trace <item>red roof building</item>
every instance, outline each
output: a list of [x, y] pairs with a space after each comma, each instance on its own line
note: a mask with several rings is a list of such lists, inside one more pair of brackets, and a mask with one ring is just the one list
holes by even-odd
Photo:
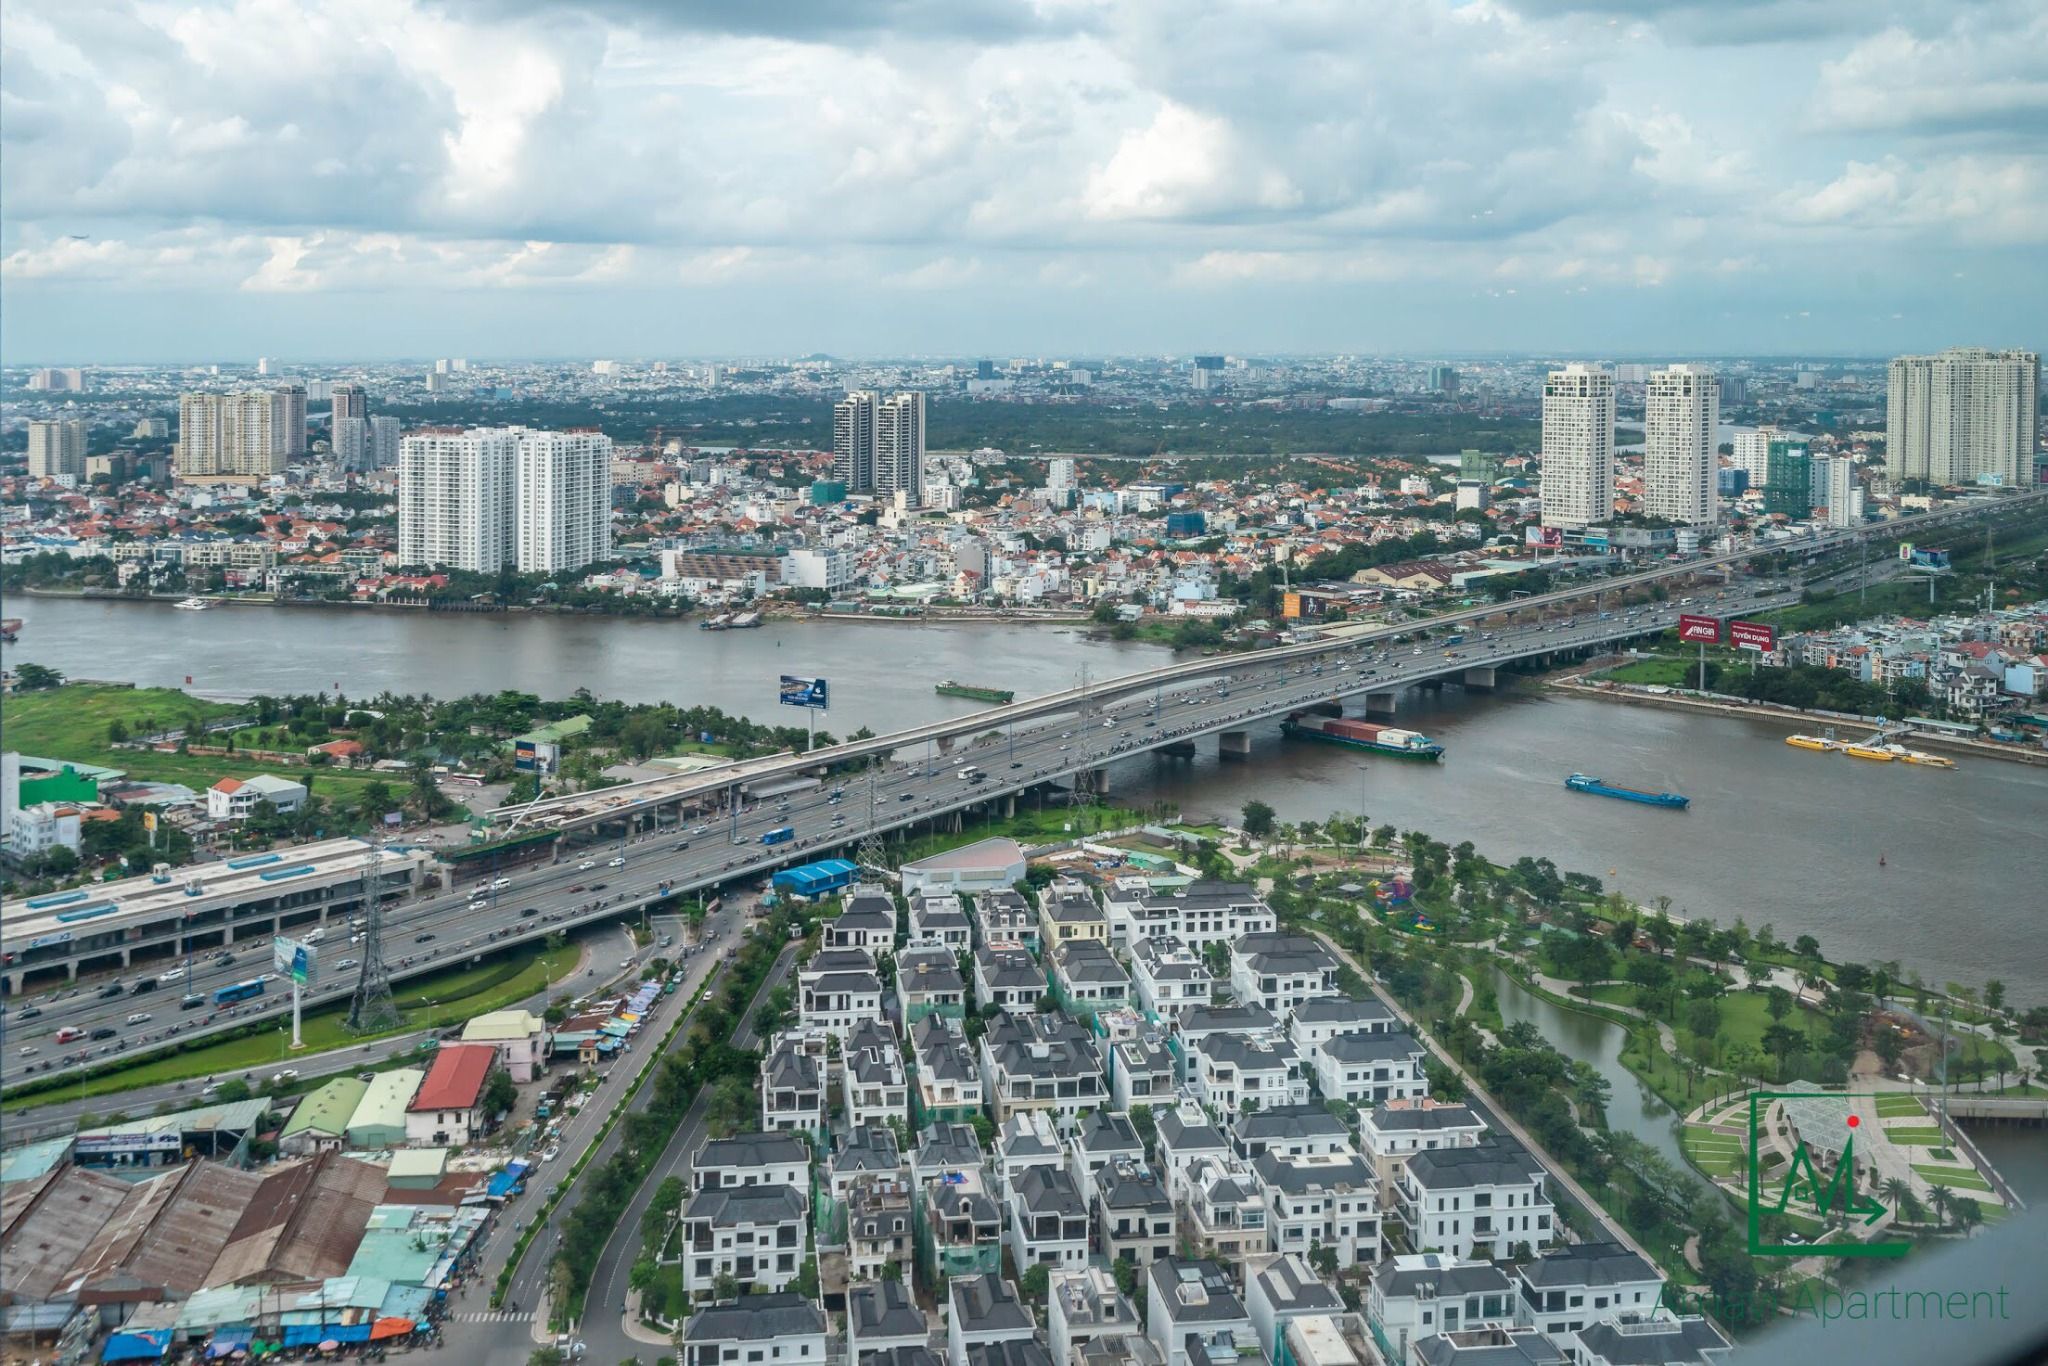
[[487, 1118], [482, 1112], [482, 1094], [498, 1050], [489, 1044], [445, 1044], [437, 1052], [425, 1078], [407, 1110], [406, 1124], [408, 1141], [423, 1145], [463, 1145], [480, 1136]]

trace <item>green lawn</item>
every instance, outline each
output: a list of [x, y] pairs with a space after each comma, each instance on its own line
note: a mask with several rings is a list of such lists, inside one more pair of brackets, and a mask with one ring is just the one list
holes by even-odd
[[1638, 659], [1608, 671], [1601, 677], [1619, 683], [1656, 686], [1685, 687], [1696, 686], [1698, 673], [1696, 660], [1689, 662], [1673, 659]]
[[1900, 1125], [1884, 1129], [1885, 1136], [1894, 1143], [1937, 1146], [1945, 1142], [1945, 1136], [1938, 1127], [1928, 1126]]
[[1737, 1137], [1717, 1133], [1697, 1125], [1686, 1125], [1681, 1132], [1682, 1146], [1695, 1165], [1711, 1177], [1739, 1176], [1746, 1170], [1746, 1144]]
[[197, 756], [113, 747], [107, 737], [109, 724], [118, 719], [135, 732], [151, 721], [157, 729], [181, 727], [196, 711], [209, 721], [246, 711], [240, 706], [198, 699], [176, 689], [124, 687], [100, 684], [69, 684], [56, 690], [8, 694], [0, 709], [9, 748], [40, 757], [88, 763], [122, 770], [135, 778], [180, 783], [202, 791], [224, 776], [248, 777], [269, 771], [301, 782], [312, 774], [314, 792], [329, 797], [353, 797], [362, 785], [380, 776], [397, 791], [405, 785], [384, 775], [330, 768], [285, 767], [228, 756]]
[[[963, 829], [957, 833], [921, 834], [889, 849], [891, 857], [908, 862], [996, 836], [1008, 836], [1025, 844], [1046, 843], [1092, 835], [1096, 831], [1122, 828], [1145, 823], [1147, 816], [1138, 810], [1105, 807], [1028, 810], [1021, 807], [1015, 817], [984, 821], [970, 814], [963, 818]], [[1070, 824], [1074, 827], [1071, 831], [1062, 828]]]
[[1943, 1185], [1953, 1189], [1989, 1192], [1992, 1188], [1989, 1182], [1972, 1168], [1924, 1165], [1915, 1164], [1913, 1171], [1931, 1184]]
[[[567, 975], [579, 958], [573, 945], [520, 958], [511, 950], [505, 959], [410, 980], [394, 991], [406, 1022], [392, 1034], [424, 1028], [447, 1028], [474, 1016], [513, 1005]], [[147, 1085], [247, 1070], [290, 1061], [288, 1022], [278, 1028], [149, 1058], [130, 1066], [58, 1088], [6, 1100], [0, 1109], [14, 1110], [61, 1101], [113, 1094]], [[318, 1052], [377, 1037], [352, 1035], [345, 1027], [346, 1003], [335, 1003], [307, 1013], [301, 1023], [305, 1052]]]
[[1925, 1114], [1925, 1108], [1918, 1096], [1908, 1093], [1883, 1092], [1876, 1095], [1875, 1100], [1876, 1109], [1880, 1118], [1892, 1118], [1906, 1116], [1920, 1116]]

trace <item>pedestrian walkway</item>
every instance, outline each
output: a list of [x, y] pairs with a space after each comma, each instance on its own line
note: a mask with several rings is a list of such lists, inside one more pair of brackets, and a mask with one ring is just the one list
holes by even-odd
[[505, 1309], [496, 1310], [457, 1311], [448, 1316], [450, 1321], [461, 1323], [530, 1323], [536, 1319], [535, 1311], [518, 1311]]

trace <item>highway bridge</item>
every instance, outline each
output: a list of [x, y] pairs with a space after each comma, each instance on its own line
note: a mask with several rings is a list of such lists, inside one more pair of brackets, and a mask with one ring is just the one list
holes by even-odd
[[[1211, 734], [1226, 754], [1248, 749], [1247, 732], [1297, 712], [1362, 700], [1366, 711], [1392, 712], [1407, 687], [1440, 681], [1489, 688], [1499, 668], [1524, 660], [1602, 649], [1670, 629], [1686, 610], [1733, 618], [1796, 602], [1797, 582], [1738, 580], [1673, 601], [1622, 606], [1621, 591], [1758, 557], [1754, 549], [1606, 579], [1535, 597], [1393, 625], [1340, 626], [1313, 644], [1189, 661], [804, 756], [778, 757], [714, 772], [601, 791], [507, 810], [507, 820], [556, 834], [534, 863], [480, 868], [475, 883], [398, 894], [385, 916], [385, 959], [394, 981], [441, 969], [571, 926], [615, 917], [854, 846], [864, 837], [1014, 800], [1017, 795], [1061, 783], [1101, 792], [1110, 764], [1151, 750], [1185, 754]], [[11, 996], [0, 1080], [8, 1085], [284, 1015], [284, 983], [234, 1009], [179, 1010], [179, 1000], [249, 978], [258, 965], [191, 953], [187, 937], [177, 931], [122, 945], [124, 985], [174, 972], [175, 980], [144, 996], [107, 994], [92, 982]], [[324, 927], [328, 971], [307, 1004], [348, 999], [355, 973], [343, 970], [348, 914], [361, 906], [360, 886], [295, 901], [284, 923], [296, 933]], [[878, 761], [781, 797], [747, 800], [752, 783], [808, 775], [855, 760]], [[113, 1030], [112, 1038], [55, 1044], [58, 1029]], [[1954, 517], [1936, 514], [1891, 530], [1899, 536], [1949, 525]], [[1825, 551], [1854, 544], [1850, 533], [1784, 548]], [[1992, 506], [2000, 511], [2034, 505], [2039, 495], [2020, 495]], [[977, 783], [958, 776], [970, 763], [986, 776]], [[787, 840], [763, 844], [763, 835], [786, 829]]]

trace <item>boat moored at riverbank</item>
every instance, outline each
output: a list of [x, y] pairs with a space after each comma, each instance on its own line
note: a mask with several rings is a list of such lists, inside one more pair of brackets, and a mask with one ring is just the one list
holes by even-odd
[[1894, 762], [1899, 756], [1889, 747], [1877, 744], [1862, 744], [1852, 743], [1844, 746], [1842, 751], [1852, 757], [1877, 762]]
[[1643, 804], [1675, 809], [1684, 809], [1689, 806], [1690, 798], [1671, 792], [1656, 793], [1608, 784], [1597, 778], [1576, 772], [1567, 777], [1564, 786], [1573, 791], [1615, 798]]
[[1843, 747], [1840, 743], [1830, 738], [1800, 734], [1795, 734], [1787, 737], [1785, 743], [1791, 746], [1821, 752], [1838, 752]]

